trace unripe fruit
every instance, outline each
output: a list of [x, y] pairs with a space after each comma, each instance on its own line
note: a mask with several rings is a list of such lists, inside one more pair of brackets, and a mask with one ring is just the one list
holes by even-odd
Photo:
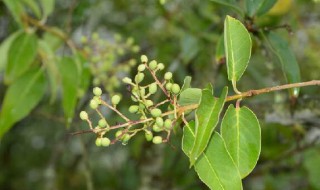
[[145, 96], [145, 88], [140, 88], [139, 90], [141, 98], [143, 96]]
[[82, 111], [81, 110], [80, 115], [81, 120], [87, 120], [88, 119], [88, 115], [86, 111]]
[[128, 84], [132, 83], [132, 79], [131, 79], [127, 77], [126, 77], [122, 79], [123, 82]]
[[126, 143], [127, 142], [130, 140], [131, 136], [128, 134], [124, 134], [121, 139], [121, 141]]
[[163, 131], [163, 128], [158, 126], [158, 124], [157, 126], [156, 124], [152, 126], [152, 130], [155, 132], [159, 132]]
[[145, 69], [146, 68], [144, 64], [140, 64], [138, 67], [138, 71], [141, 72], [143, 72]]
[[154, 60], [153, 60], [149, 63], [149, 67], [151, 70], [155, 70], [157, 67], [157, 62]]
[[145, 104], [148, 108], [149, 107], [153, 105], [153, 101], [151, 100], [146, 100]]
[[115, 134], [115, 137], [118, 138], [120, 137], [120, 134], [121, 136], [123, 131], [122, 130], [118, 130]]
[[155, 83], [153, 83], [149, 85], [149, 93], [151, 94], [155, 94], [157, 90], [157, 84]]
[[151, 110], [151, 114], [153, 117], [157, 117], [161, 116], [162, 112], [160, 109], [156, 108], [155, 108]]
[[148, 57], [146, 55], [142, 55], [141, 58], [140, 58], [142, 63], [144, 63], [148, 62]]
[[172, 127], [172, 120], [170, 119], [166, 119], [164, 123], [164, 127], [168, 130], [170, 130]]
[[135, 105], [131, 105], [129, 108], [129, 112], [131, 113], [135, 113], [138, 112], [139, 108], [139, 106]]
[[93, 109], [97, 109], [99, 104], [95, 99], [92, 99], [90, 102], [90, 107]]
[[177, 84], [173, 84], [171, 88], [171, 90], [174, 94], [178, 94], [180, 91], [180, 86]]
[[169, 80], [172, 79], [172, 73], [170, 72], [166, 72], [164, 76], [165, 80]]
[[98, 146], [98, 147], [102, 145], [102, 140], [101, 142], [102, 139], [101, 138], [97, 138], [95, 142], [96, 146]]
[[150, 131], [145, 131], [145, 137], [147, 141], [151, 141], [153, 138], [153, 133]]
[[101, 104], [101, 101], [100, 96], [94, 96], [93, 99], [94, 100], [99, 104], [97, 105]]
[[159, 117], [157, 117], [156, 120], [156, 125], [160, 127], [162, 127], [164, 123], [163, 118]]
[[112, 95], [111, 101], [113, 105], [115, 105], [119, 104], [119, 103], [121, 99], [119, 95], [114, 95], [113, 97]]
[[96, 96], [101, 96], [102, 95], [102, 91], [101, 88], [97, 87], [96, 87], [94, 88], [93, 89], [93, 94]]
[[163, 141], [161, 136], [155, 136], [152, 140], [153, 143], [156, 144], [161, 144], [162, 142]]
[[166, 83], [165, 88], [167, 89], [165, 90], [171, 91], [172, 85], [172, 83]]
[[110, 139], [105, 137], [106, 138], [102, 138], [101, 141], [101, 145], [105, 147], [109, 146], [111, 142]]
[[98, 123], [99, 127], [103, 128], [107, 126], [107, 123], [105, 119], [100, 119]]
[[165, 67], [163, 63], [159, 63], [157, 66], [157, 67], [160, 71], [164, 69]]
[[135, 81], [137, 84], [141, 82], [142, 80], [143, 82], [144, 77], [144, 73], [138, 73], [135, 77]]

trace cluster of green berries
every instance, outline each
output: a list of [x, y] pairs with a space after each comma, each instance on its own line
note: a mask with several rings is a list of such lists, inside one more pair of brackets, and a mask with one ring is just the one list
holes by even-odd
[[117, 74], [120, 73], [129, 73], [132, 67], [136, 65], [136, 61], [133, 59], [128, 60], [118, 63], [119, 57], [120, 57], [126, 54], [134, 54], [140, 52], [140, 47], [134, 43], [134, 38], [130, 37], [124, 40], [121, 35], [117, 34], [114, 37], [114, 42], [100, 37], [98, 33], [93, 33], [90, 37], [82, 36], [81, 38], [81, 42], [83, 46], [82, 51], [84, 58], [88, 60], [89, 66], [92, 76], [94, 76], [93, 81], [93, 86], [103, 86], [106, 91], [114, 95], [114, 90], [120, 86]]
[[[167, 114], [163, 114], [163, 111], [167, 112], [172, 110], [172, 103], [175, 98], [180, 92], [180, 86], [173, 81], [173, 73], [168, 72], [161, 74], [165, 67], [163, 63], [157, 63], [157, 61], [153, 60], [149, 62], [147, 56], [143, 55], [141, 57], [141, 63], [137, 68], [137, 73], [133, 79], [126, 77], [122, 80], [129, 87], [131, 95], [131, 99], [134, 103], [128, 107], [128, 111], [133, 114], [136, 114], [140, 119], [138, 123], [143, 126], [137, 127], [132, 127], [135, 123], [134, 121], [128, 121], [127, 117], [121, 114], [116, 108], [122, 98], [118, 94], [111, 97], [111, 105], [108, 104], [101, 99], [102, 91], [99, 87], [95, 87], [93, 90], [94, 97], [91, 99], [89, 104], [91, 108], [97, 111], [100, 105], [106, 105], [114, 111], [128, 122], [124, 129], [118, 130], [115, 134], [116, 141], [122, 141], [122, 144], [127, 144], [131, 137], [140, 132], [144, 132], [147, 141], [151, 141], [155, 144], [160, 144], [165, 141], [162, 136], [166, 132], [169, 136], [175, 122], [175, 118], [174, 114], [169, 115]], [[98, 126], [94, 130], [98, 135], [96, 142], [96, 146], [108, 146], [111, 142], [108, 138], [104, 136], [109, 130], [111, 128], [105, 118], [101, 118], [98, 122]], [[154, 103], [151, 96], [161, 91], [165, 95], [165, 99], [159, 103]], [[83, 110], [80, 114], [80, 118], [87, 121], [90, 125], [88, 114]], [[150, 83], [144, 81], [148, 73], [155, 80]], [[163, 75], [162, 80], [159, 79], [157, 75]]]

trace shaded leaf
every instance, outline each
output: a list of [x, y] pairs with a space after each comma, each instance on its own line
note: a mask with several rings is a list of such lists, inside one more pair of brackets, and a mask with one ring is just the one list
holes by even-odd
[[43, 16], [46, 17], [48, 16], [53, 12], [55, 4], [55, 0], [40, 0], [42, 6], [43, 12]]
[[[227, 190], [231, 189], [234, 190], [242, 190], [242, 185], [241, 180], [238, 169], [227, 150], [226, 146], [223, 139], [221, 137], [217, 132], [214, 132], [211, 139], [208, 144], [207, 148], [199, 158], [195, 164], [195, 169], [199, 177], [210, 189], [221, 190]], [[185, 126], [183, 130], [183, 135], [182, 148], [186, 155], [190, 157], [190, 152], [192, 148], [193, 143], [195, 139], [195, 123], [190, 121], [189, 125]]]
[[242, 178], [246, 177], [254, 168], [256, 165], [260, 154], [261, 148], [261, 131], [259, 123], [257, 118], [253, 112], [247, 107], [236, 108], [232, 105], [230, 105], [227, 110], [223, 118], [221, 126], [221, 134], [226, 143], [227, 148], [231, 156], [239, 169]]
[[215, 57], [216, 63], [220, 64], [221, 63], [225, 61], [223, 61], [225, 58], [224, 41], [224, 36], [222, 35], [219, 39], [217, 44], [216, 45]]
[[252, 17], [253, 16], [257, 14], [258, 14], [258, 16], [265, 14], [267, 11], [271, 9], [276, 2], [276, 0], [246, 0], [246, 7], [248, 16]]
[[182, 59], [183, 63], [187, 63], [191, 61], [197, 54], [199, 51], [199, 43], [197, 38], [189, 34], [185, 34], [183, 38], [182, 37], [180, 46], [182, 50], [181, 51], [181, 55], [180, 55]]
[[228, 75], [228, 79], [232, 82], [234, 90], [238, 93], [238, 91], [236, 88], [236, 82], [240, 79], [247, 67], [251, 54], [251, 50], [252, 44], [250, 35], [244, 25], [239, 21], [229, 16], [227, 16], [225, 20], [224, 27], [224, 42], [226, 57]]
[[307, 170], [308, 174], [308, 179], [311, 185], [312, 186], [316, 189], [320, 189], [320, 183], [319, 179], [320, 173], [320, 153], [319, 149], [316, 148], [312, 149], [311, 149], [305, 152], [304, 153], [303, 167]]
[[230, 8], [236, 11], [238, 14], [243, 15], [244, 15], [243, 11], [242, 10], [237, 4], [235, 0], [210, 0], [218, 4], [220, 4]]
[[186, 76], [184, 80], [183, 87], [182, 85], [181, 92], [191, 87], [191, 83], [192, 77], [188, 76]]
[[34, 61], [36, 57], [37, 53], [37, 36], [34, 34], [25, 33], [21, 33], [14, 39], [9, 49], [8, 56], [8, 60], [6, 68], [5, 76], [5, 80], [7, 84], [11, 83], [16, 79], [26, 72], [30, 67], [30, 66]]
[[0, 115], [0, 138], [17, 122], [27, 116], [30, 112], [39, 102], [44, 95], [46, 82], [42, 70], [33, 70], [24, 74], [21, 78], [17, 79], [14, 83], [10, 85], [5, 95], [2, 108]]
[[202, 93], [201, 89], [197, 88], [187, 88], [187, 89], [181, 92], [178, 101], [179, 105], [184, 106], [194, 104], [198, 104], [200, 101], [201, 97], [201, 93]]
[[226, 96], [227, 96], [228, 89], [226, 86], [221, 93], [220, 98], [216, 98], [212, 96], [212, 91], [207, 89], [202, 90], [201, 98], [199, 106], [196, 111], [196, 116], [195, 123], [196, 121], [195, 137], [195, 141], [191, 152], [190, 153], [190, 161], [192, 166], [205, 149], [216, 126], [218, 122], [221, 111], [224, 105]]
[[10, 12], [14, 18], [17, 23], [21, 26], [22, 26], [22, 22], [21, 17], [24, 13], [24, 11], [23, 7], [21, 3], [21, 1], [13, 0], [3, 0], [3, 1], [8, 9], [10, 10]]
[[[274, 32], [270, 32], [267, 36], [267, 41], [272, 51], [274, 52], [282, 66], [282, 70], [285, 76], [288, 83], [292, 83], [301, 82], [300, 72], [300, 68], [297, 62], [296, 58], [294, 54], [291, 50], [289, 46], [288, 42]], [[289, 88], [290, 95], [293, 97], [298, 97], [300, 89], [301, 88], [291, 88], [290, 90]]]
[[26, 6], [30, 8], [31, 11], [32, 9], [32, 11], [37, 18], [41, 18], [41, 12], [39, 7], [36, 1], [34, 0], [22, 0]]

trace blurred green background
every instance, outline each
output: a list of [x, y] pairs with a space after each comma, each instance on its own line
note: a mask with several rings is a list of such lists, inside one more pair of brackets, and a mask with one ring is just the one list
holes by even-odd
[[[120, 143], [107, 148], [95, 147], [95, 134], [86, 134], [74, 136], [69, 134], [89, 127], [77, 117], [80, 110], [87, 109], [88, 101], [92, 96], [91, 90], [93, 86], [100, 85], [107, 91], [121, 92], [125, 98], [127, 95], [124, 83], [115, 84], [125, 75], [132, 76], [136, 70], [133, 66], [116, 69], [117, 74], [91, 72], [88, 89], [78, 93], [82, 95], [76, 106], [74, 118], [68, 129], [63, 113], [61, 92], [52, 103], [49, 87], [38, 106], [24, 119], [16, 123], [0, 141], [0, 189], [6, 190], [35, 189], [54, 189], [161, 190], [169, 189], [176, 190], [193, 190], [208, 189], [198, 178], [193, 169], [189, 169], [189, 161], [180, 149], [181, 131], [174, 134], [168, 144], [156, 145], [146, 142], [143, 135], [138, 135], [125, 146]], [[54, 11], [48, 18], [46, 25], [56, 27], [67, 33], [79, 49], [86, 49], [81, 43], [82, 36], [87, 36], [88, 41], [93, 41], [94, 35], [99, 34], [99, 40], [109, 44], [112, 50], [101, 50], [115, 65], [132, 60], [139, 60], [141, 54], [146, 54], [149, 58], [163, 62], [174, 75], [175, 80], [181, 84], [185, 76], [193, 76], [192, 86], [202, 88], [208, 83], [212, 83], [217, 93], [228, 83], [225, 66], [217, 56], [217, 44], [223, 32], [223, 21], [227, 14], [240, 18], [232, 9], [207, 0], [168, 0], [163, 4], [156, 0], [138, 0], [134, 1], [120, 0], [89, 0], [85, 1], [71, 0], [56, 0]], [[320, 137], [320, 87], [307, 87], [301, 89], [300, 96], [293, 106], [287, 91], [276, 92], [244, 100], [243, 104], [253, 109], [259, 118], [262, 129], [262, 152], [257, 167], [244, 181], [244, 189], [260, 190], [305, 189], [320, 189], [320, 162], [319, 141], [314, 140]], [[319, 50], [320, 46], [320, 3], [308, 0], [293, 0], [289, 5], [280, 5], [280, 11], [262, 16], [255, 20], [257, 27], [272, 27], [287, 24], [293, 29], [291, 35], [284, 28], [276, 30], [290, 45], [300, 65], [302, 82], [320, 78]], [[287, 83], [279, 65], [275, 60], [262, 41], [253, 35], [253, 54], [247, 70], [237, 87], [242, 91]], [[3, 2], [0, 1], [0, 40], [3, 41], [19, 27]], [[4, 84], [4, 71], [0, 71], [0, 108], [8, 86]], [[60, 43], [56, 49], [55, 54], [60, 55], [70, 54], [68, 47]], [[128, 37], [141, 49], [112, 48], [128, 43]], [[94, 57], [84, 57], [86, 64], [94, 64]], [[130, 102], [123, 101], [121, 109], [126, 110]], [[116, 123], [118, 119], [108, 112], [107, 118], [116, 118], [111, 122]], [[244, 7], [244, 1], [236, 1], [240, 7]], [[45, 35], [39, 29], [38, 36]], [[104, 76], [108, 77], [105, 82], [101, 82]], [[122, 40], [117, 40], [115, 36], [121, 36]], [[107, 80], [113, 76], [113, 81]]]

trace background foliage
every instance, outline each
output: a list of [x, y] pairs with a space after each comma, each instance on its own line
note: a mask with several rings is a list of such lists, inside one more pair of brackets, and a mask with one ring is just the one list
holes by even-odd
[[[155, 146], [145, 141], [143, 136], [137, 137], [126, 146], [119, 144], [103, 149], [94, 146], [95, 137], [91, 135], [69, 136], [70, 132], [88, 128], [77, 117], [79, 110], [85, 109], [91, 96], [92, 86], [100, 85], [112, 94], [119, 90], [125, 96], [127, 92], [124, 85], [118, 82], [124, 76], [134, 72], [130, 71], [134, 61], [143, 53], [164, 63], [174, 74], [175, 80], [181, 83], [186, 75], [193, 76], [193, 87], [204, 87], [209, 82], [213, 83], [216, 94], [221, 94], [223, 86], [228, 85], [227, 70], [218, 44], [222, 37], [224, 17], [228, 14], [244, 21], [238, 10], [211, 1], [169, 0], [163, 6], [159, 1], [141, 0], [130, 3], [124, 0], [112, 1], [95, 0], [89, 1], [52, 1], [55, 5], [53, 9], [48, 0], [40, 9], [29, 0], [24, 0], [24, 8], [19, 8], [14, 2], [10, 8], [7, 1], [0, 2], [1, 17], [0, 22], [1, 55], [0, 66], [0, 88], [1, 116], [0, 124], [4, 126], [14, 125], [0, 140], [0, 189], [82, 189], [205, 189], [208, 188], [200, 181], [194, 171], [189, 169], [188, 159], [181, 150], [181, 130], [173, 136], [170, 144]], [[319, 87], [301, 88], [299, 98], [294, 102], [291, 95], [284, 91], [258, 96], [242, 102], [257, 113], [262, 129], [262, 151], [257, 167], [244, 181], [244, 189], [320, 189], [318, 177], [320, 162], [319, 144], [315, 141], [319, 136], [320, 116], [319, 103]], [[304, 0], [295, 0], [290, 6], [284, 3], [279, 9], [257, 18], [255, 25], [271, 28], [287, 23], [292, 29], [292, 34], [281, 28], [273, 31], [275, 36], [269, 37], [281, 46], [288, 43], [301, 69], [301, 81], [320, 79], [318, 53], [320, 41], [319, 32], [320, 3]], [[252, 35], [253, 43], [252, 56], [246, 73], [237, 84], [238, 89], [248, 90], [287, 83], [282, 71], [277, 58], [290, 55], [285, 61], [292, 59], [289, 52], [270, 53], [270, 44]], [[39, 19], [48, 18], [41, 21], [56, 32], [51, 32], [18, 15], [25, 12], [29, 18]], [[255, 12], [243, 1], [224, 1], [235, 4], [243, 11], [248, 7], [249, 15]], [[21, 29], [26, 27], [25, 22], [37, 30], [32, 35], [23, 33]], [[16, 68], [8, 68], [8, 63], [18, 61], [24, 63]], [[4, 112], [18, 106], [18, 112]], [[125, 102], [122, 109], [126, 112], [127, 106]], [[115, 116], [114, 123], [119, 119]]]

